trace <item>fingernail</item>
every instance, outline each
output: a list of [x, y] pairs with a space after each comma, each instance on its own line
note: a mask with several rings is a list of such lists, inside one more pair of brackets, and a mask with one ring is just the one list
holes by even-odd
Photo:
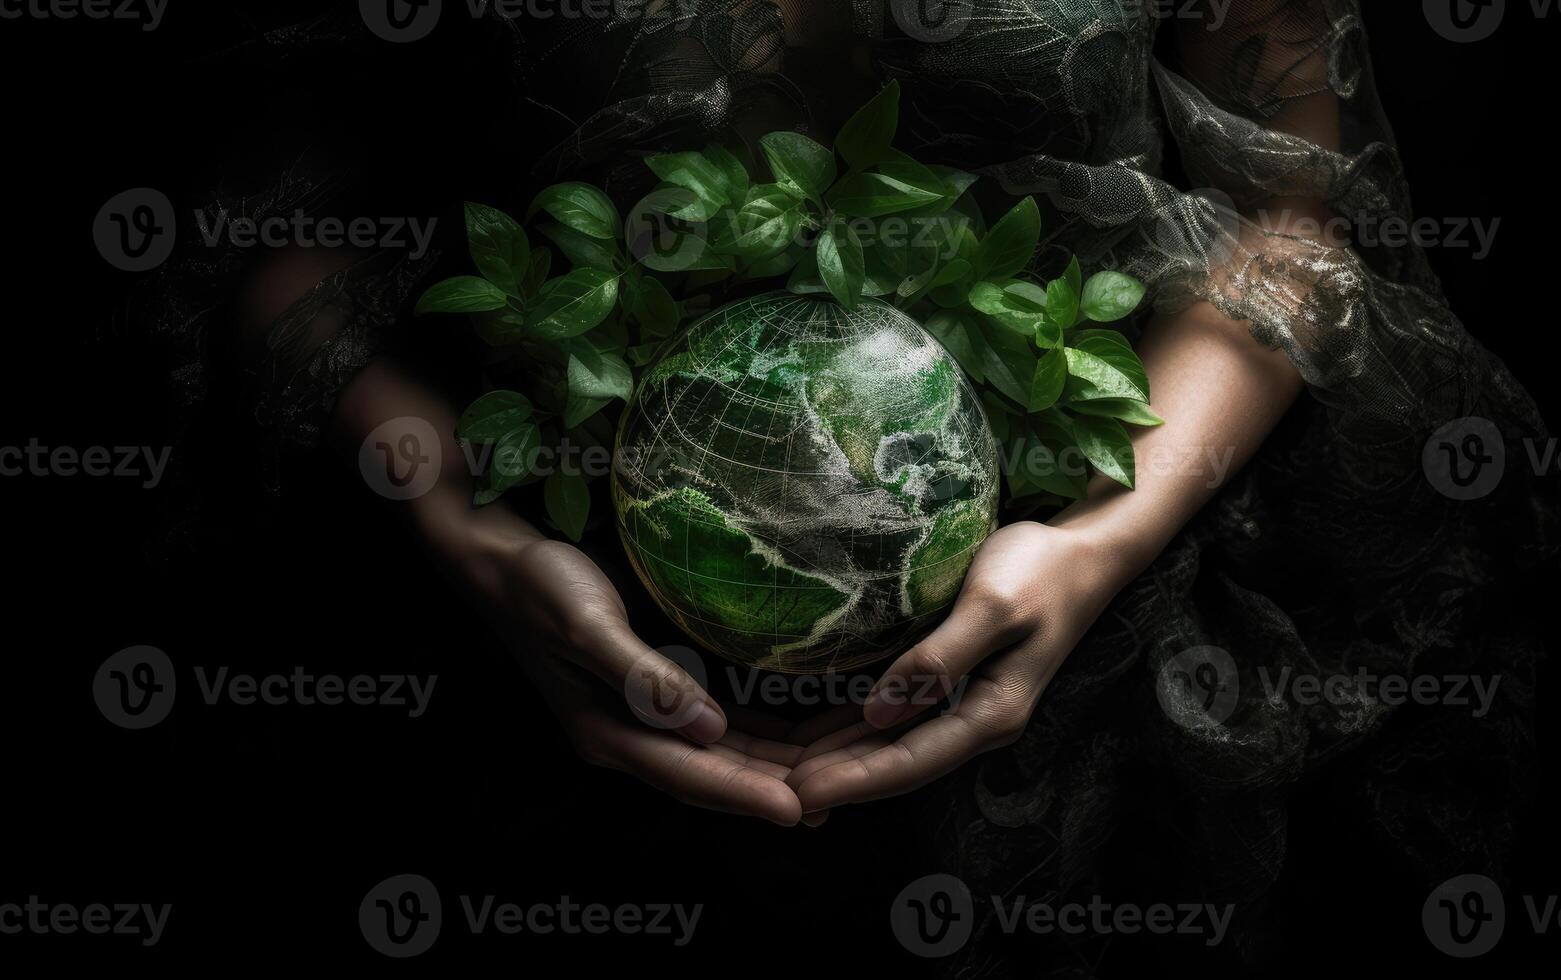
[[891, 727], [903, 718], [912, 705], [905, 702], [895, 703], [877, 692], [873, 692], [864, 704], [864, 719], [875, 728], [882, 729]]
[[720, 739], [724, 733], [726, 725], [724, 718], [709, 703], [701, 702], [692, 719], [682, 730], [688, 737], [703, 743], [713, 743]]

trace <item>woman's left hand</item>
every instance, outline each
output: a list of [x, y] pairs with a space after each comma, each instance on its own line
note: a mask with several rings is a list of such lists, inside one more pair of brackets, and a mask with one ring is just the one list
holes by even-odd
[[[898, 658], [876, 683], [864, 706], [863, 721], [819, 738], [809, 746], [787, 779], [801, 800], [804, 813], [906, 793], [948, 773], [978, 754], [1014, 743], [1022, 733], [1043, 691], [1069, 653], [1124, 583], [1111, 557], [1084, 530], [1025, 522], [1000, 528], [980, 548], [949, 617], [933, 633]], [[916, 723], [919, 714], [948, 696], [953, 706], [939, 716]]]

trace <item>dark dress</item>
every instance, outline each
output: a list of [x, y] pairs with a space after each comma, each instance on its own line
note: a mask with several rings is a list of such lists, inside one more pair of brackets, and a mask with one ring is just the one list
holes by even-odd
[[[462, 28], [500, 82], [480, 96], [507, 136], [487, 137], [474, 184], [424, 191], [451, 201], [492, 192], [494, 175], [523, 160], [532, 177], [504, 190], [514, 211], [539, 185], [566, 177], [599, 181], [624, 202], [643, 192], [643, 152], [701, 144], [712, 132], [796, 127], [824, 137], [887, 78], [904, 89], [900, 145], [919, 159], [976, 170], [1009, 194], [1036, 194], [1046, 213], [1041, 275], [1072, 250], [1088, 267], [1117, 266], [1143, 279], [1161, 311], [1206, 299], [1291, 357], [1310, 389], [1254, 459], [1119, 598], [1067, 661], [1020, 741], [889, 807], [920, 813], [940, 869], [959, 875], [976, 895], [1023, 894], [1038, 902], [1136, 887], [1237, 904], [1231, 948], [1248, 963], [1264, 960], [1298, 789], [1322, 781], [1329, 817], [1369, 835], [1377, 854], [1430, 886], [1467, 870], [1502, 875], [1512, 813], [1532, 780], [1533, 684], [1540, 648], [1508, 585], [1554, 555], [1553, 502], [1524, 469], [1523, 439], [1547, 437], [1531, 398], [1450, 312], [1422, 251], [1414, 245], [1335, 248], [1263, 232], [1241, 217], [1275, 199], [1315, 200], [1362, 225], [1411, 216], [1407, 184], [1375, 91], [1364, 31], [1353, 0], [1240, 0], [1192, 20], [1154, 15], [1185, 4], [1122, 4], [1088, 0], [983, 0], [938, 22], [918, 20], [921, 3], [702, 0], [635, 5], [625, 19], [518, 23], [492, 17]], [[407, 297], [430, 280], [431, 263], [389, 253], [328, 283], [281, 321], [257, 394], [260, 418], [280, 444], [314, 442], [340, 385], [374, 354], [403, 340]], [[140, 306], [152, 328], [192, 352], [185, 376], [192, 399], [204, 392], [205, 317], [237, 268], [206, 252], [198, 265], [169, 265]], [[1456, 704], [1395, 704], [1351, 680], [1339, 696], [1302, 704], [1266, 689], [1279, 676], [1374, 676], [1500, 677], [1487, 714]], [[256, 40], [244, 55], [275, 66], [363, 51], [362, 25], [327, 18]], [[1191, 722], [1180, 672], [1189, 649], [1227, 650], [1236, 679], [1220, 725]], [[1505, 443], [1506, 473], [1491, 492], [1471, 501], [1442, 456], [1463, 451], [1468, 417], [1487, 420]], [[232, 206], [264, 214], [311, 206], [339, 171], [304, 163]], [[966, 976], [1035, 971], [1023, 944], [997, 941], [989, 906], [953, 967]], [[1286, 131], [1299, 100], [1337, 102], [1337, 146], [1322, 146]], [[331, 307], [346, 325], [323, 343], [303, 328]], [[1086, 947], [1103, 939], [1055, 937], [1048, 941]]]

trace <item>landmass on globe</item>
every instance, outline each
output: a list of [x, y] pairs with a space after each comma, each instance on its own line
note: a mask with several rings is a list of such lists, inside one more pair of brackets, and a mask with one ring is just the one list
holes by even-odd
[[695, 323], [667, 344], [646, 372], [620, 425], [612, 495], [619, 532], [633, 566], [658, 603], [681, 628], [712, 651], [742, 664], [787, 674], [852, 670], [904, 649], [937, 623], [956, 597], [977, 548], [995, 526], [1000, 494], [996, 443], [978, 398], [951, 355], [917, 322], [891, 305], [869, 300], [852, 312], [826, 299], [774, 292], [726, 306]]

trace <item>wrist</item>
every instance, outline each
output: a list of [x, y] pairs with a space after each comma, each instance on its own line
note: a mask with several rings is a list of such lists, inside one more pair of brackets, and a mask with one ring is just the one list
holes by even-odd
[[1050, 526], [1068, 533], [1079, 549], [1082, 563], [1087, 566], [1087, 578], [1095, 589], [1114, 595], [1134, 579], [1152, 562], [1163, 546], [1125, 513], [1133, 493], [1114, 483], [1091, 487], [1089, 497], [1068, 506], [1047, 522]]
[[528, 545], [546, 538], [501, 502], [476, 509], [464, 495], [456, 496], [435, 491], [420, 499], [412, 512], [417, 534], [447, 578], [483, 606], [502, 600], [505, 593], [503, 572]]

